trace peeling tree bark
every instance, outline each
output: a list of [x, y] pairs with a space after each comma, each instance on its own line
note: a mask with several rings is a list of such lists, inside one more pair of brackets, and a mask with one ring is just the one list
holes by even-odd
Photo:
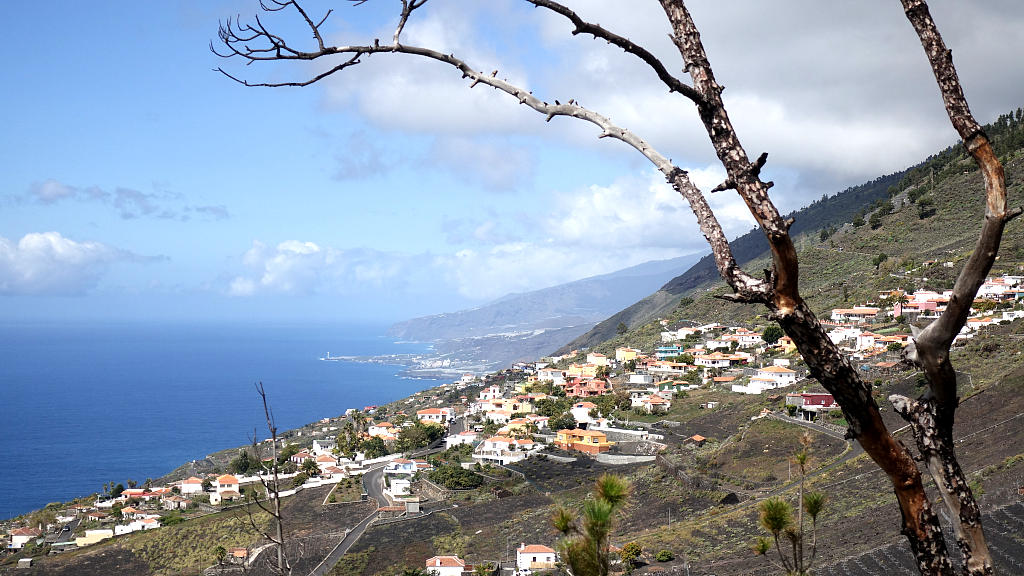
[[[258, 18], [250, 25], [227, 20], [219, 30], [222, 57], [240, 57], [247, 62], [341, 58], [341, 62], [304, 81], [273, 83], [250, 83], [219, 69], [223, 74], [247, 86], [306, 86], [357, 64], [363, 57], [378, 54], [407, 54], [446, 63], [458, 70], [472, 87], [482, 84], [503, 92], [545, 116], [548, 121], [561, 116], [576, 118], [600, 127], [600, 137], [619, 140], [643, 154], [689, 204], [713, 253], [718, 271], [733, 290], [732, 300], [764, 304], [797, 346], [811, 373], [835, 398], [849, 423], [848, 436], [855, 438], [890, 479], [902, 513], [902, 530], [914, 552], [920, 572], [931, 576], [954, 573], [936, 515], [923, 488], [921, 472], [907, 448], [887, 431], [869, 387], [830, 339], [799, 293], [799, 262], [789, 231], [792, 222], [783, 219], [767, 194], [773, 183], [759, 179], [768, 154], [751, 161], [733, 128], [698, 31], [682, 0], [659, 0], [672, 28], [672, 35], [693, 85], [673, 75], [659, 59], [640, 45], [586, 20], [555, 0], [524, 0], [566, 18], [573, 26], [571, 33], [602, 39], [645, 62], [670, 91], [692, 100], [728, 178], [711, 192], [735, 189], [767, 236], [772, 254], [772, 267], [761, 280], [739, 268], [723, 230], [706, 199], [684, 171], [634, 133], [574, 101], [546, 103], [527, 90], [498, 77], [497, 70], [489, 74], [475, 70], [460, 58], [424, 47], [402, 44], [401, 34], [412, 13], [428, 0], [402, 0], [398, 23], [391, 44], [327, 46], [319, 29], [331, 12], [315, 23], [295, 0], [264, 0], [263, 8], [271, 13], [294, 7], [308, 27], [317, 46], [310, 50], [300, 50], [266, 28]], [[917, 336], [906, 357], [921, 366], [929, 381], [929, 393], [921, 399], [891, 398], [900, 413], [911, 423], [918, 447], [953, 519], [967, 575], [986, 576], [993, 573], [984, 538], [978, 508], [953, 451], [952, 427], [957, 404], [955, 375], [948, 352], [956, 333], [963, 327], [975, 295], [990, 270], [1005, 224], [1020, 212], [1007, 210], [1003, 170], [979, 124], [975, 121], [964, 98], [952, 61], [923, 0], [901, 0], [908, 18], [923, 44], [952, 124], [983, 171], [987, 201], [985, 221], [977, 247], [958, 278], [947, 312]]]

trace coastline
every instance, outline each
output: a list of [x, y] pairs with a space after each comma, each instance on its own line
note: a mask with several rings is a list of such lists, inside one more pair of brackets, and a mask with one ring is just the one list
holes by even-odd
[[47, 325], [0, 330], [0, 340], [8, 343], [0, 353], [0, 380], [11, 383], [0, 411], [0, 432], [12, 445], [29, 446], [41, 453], [59, 454], [68, 475], [46, 476], [28, 460], [16, 463], [0, 483], [0, 520], [35, 512], [53, 501], [67, 501], [100, 491], [104, 482], [165, 477], [179, 466], [244, 445], [254, 430], [265, 429], [262, 410], [252, 385], [264, 381], [278, 424], [281, 429], [300, 429], [323, 418], [341, 415], [346, 409], [397, 401], [430, 386], [438, 373], [411, 371], [403, 364], [339, 362], [319, 362], [317, 350], [343, 349], [355, 356], [394, 357], [386, 351], [423, 353], [412, 345], [396, 345], [380, 331], [342, 326], [276, 327], [185, 325], [77, 326]]

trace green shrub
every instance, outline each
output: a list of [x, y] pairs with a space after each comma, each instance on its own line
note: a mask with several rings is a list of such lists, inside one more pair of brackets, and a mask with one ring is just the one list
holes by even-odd
[[667, 550], [660, 550], [655, 556], [655, 560], [659, 562], [666, 562], [670, 561], [674, 559], [674, 555], [671, 551]]

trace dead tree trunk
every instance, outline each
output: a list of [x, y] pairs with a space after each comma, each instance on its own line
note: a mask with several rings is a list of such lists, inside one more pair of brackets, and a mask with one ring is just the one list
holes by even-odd
[[[250, 525], [265, 538], [270, 541], [276, 552], [276, 558], [270, 561], [272, 569], [281, 576], [290, 576], [292, 572], [286, 549], [286, 541], [283, 516], [281, 506], [278, 452], [278, 440], [276, 423], [268, 404], [266, 395], [262, 382], [256, 384], [257, 392], [261, 399], [271, 442], [271, 463], [268, 470], [260, 457], [259, 444], [254, 433], [252, 442], [260, 470], [258, 477], [266, 493], [266, 502], [261, 502], [257, 494], [253, 501], [258, 508], [270, 515], [271, 521], [269, 528], [257, 524], [250, 512], [249, 517]], [[268, 471], [271, 478], [264, 478]]]

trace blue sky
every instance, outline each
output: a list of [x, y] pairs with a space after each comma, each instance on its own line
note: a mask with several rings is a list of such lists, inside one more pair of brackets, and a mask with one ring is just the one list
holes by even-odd
[[[380, 54], [315, 86], [298, 89], [245, 88], [212, 71], [218, 65], [255, 82], [305, 78], [318, 64], [248, 66], [218, 59], [207, 48], [221, 18], [252, 15], [259, 4], [248, 0], [180, 2], [13, 2], [5, 4], [8, 46], [0, 72], [4, 124], [0, 139], [0, 312], [6, 319], [396, 319], [472, 306], [509, 293], [540, 288], [652, 260], [706, 250], [690, 214], [639, 155], [620, 144], [596, 139], [594, 129], [559, 118], [549, 124], [504, 95], [467, 84], [443, 66]], [[690, 2], [741, 137], [751, 155], [766, 149], [776, 201], [786, 210], [911, 163], [955, 141], [920, 48], [896, 1], [879, 0], [825, 9], [808, 2], [735, 2], [726, 13], [719, 2]], [[659, 85], [648, 70], [602, 43], [567, 34], [566, 22], [517, 0], [431, 0], [410, 22], [404, 39], [455, 53], [482, 70], [496, 69], [548, 100], [573, 98], [641, 134], [708, 188], [722, 179], [691, 106]], [[1024, 73], [1014, 58], [1024, 52], [1020, 9], [1014, 2], [958, 3], [933, 3], [933, 12], [954, 53], [973, 108], [983, 122], [1022, 104]], [[656, 2], [570, 2], [583, 15], [650, 46], [674, 71], [680, 67]], [[308, 2], [311, 12], [336, 9], [325, 28], [331, 41], [358, 44], [391, 37], [398, 1], [372, 0], [364, 4]], [[733, 197], [718, 193], [712, 198], [731, 234], [748, 231], [752, 221]], [[272, 23], [290, 38], [304, 38], [291, 13], [282, 12]]]

